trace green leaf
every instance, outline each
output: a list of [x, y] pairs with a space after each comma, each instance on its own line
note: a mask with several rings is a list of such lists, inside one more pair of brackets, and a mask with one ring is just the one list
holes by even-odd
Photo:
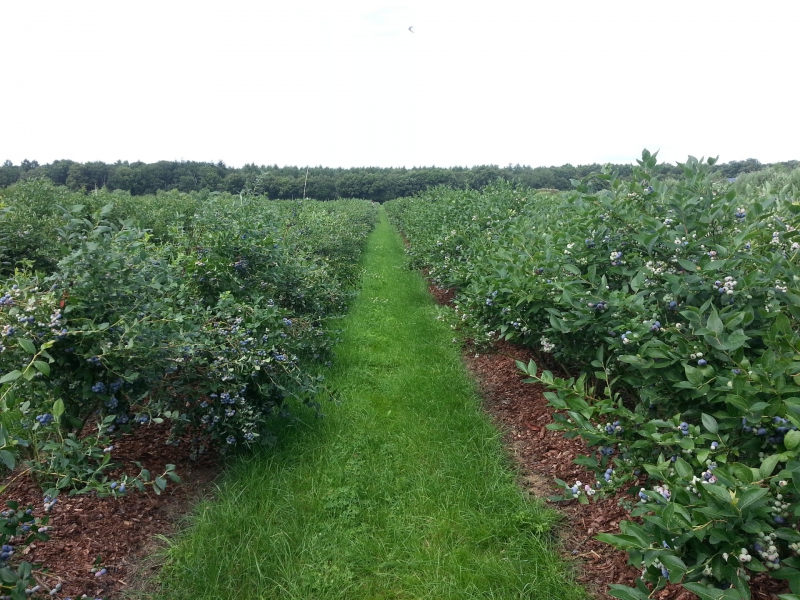
[[724, 598], [742, 598], [737, 592], [735, 596], [726, 596], [726, 592], [730, 591], [733, 589], [726, 590], [722, 590], [712, 587], [708, 587], [699, 583], [693, 582], [683, 583], [684, 588], [694, 593], [702, 600], [721, 600]]
[[724, 326], [717, 313], [714, 311], [709, 315], [706, 327], [718, 338], [721, 336], [724, 331]]
[[595, 537], [600, 541], [613, 546], [624, 550], [645, 548], [649, 547], [649, 544], [643, 544], [637, 537], [630, 535], [622, 535], [616, 534], [600, 533]]
[[738, 498], [737, 507], [743, 511], [768, 494], [769, 490], [765, 488], [749, 488]]
[[784, 444], [788, 450], [793, 450], [800, 445], [800, 430], [790, 430], [785, 434], [784, 439]]
[[692, 366], [688, 364], [684, 366], [685, 372], [687, 379], [693, 386], [697, 387], [703, 384], [705, 378], [701, 370]]
[[53, 407], [53, 417], [58, 418], [65, 413], [65, 406], [62, 399], [59, 399], [54, 402]]
[[0, 379], [0, 385], [8, 382], [14, 381], [18, 379], [22, 376], [22, 372], [19, 370], [15, 370], [8, 373], [1, 378]]
[[683, 577], [687, 569], [687, 567], [683, 561], [678, 557], [669, 553], [659, 554], [659, 559], [664, 566], [669, 570], [669, 578], [672, 583], [679, 582]]
[[37, 360], [33, 363], [37, 370], [46, 376], [50, 376], [50, 366], [47, 362]]
[[760, 467], [759, 470], [761, 478], [764, 479], [772, 475], [775, 468], [780, 461], [780, 455], [772, 455], [766, 458], [765, 458]]
[[699, 269], [698, 265], [688, 260], [682, 259], [678, 259], [677, 261], [680, 266], [687, 271], [691, 273], [695, 272]]
[[25, 338], [19, 338], [18, 341], [19, 346], [24, 350], [30, 354], [35, 355], [36, 351], [35, 345], [29, 340]]
[[631, 289], [635, 292], [637, 292], [642, 288], [645, 278], [643, 271], [639, 271], [636, 275], [630, 282]]
[[701, 419], [705, 428], [711, 433], [718, 434], [718, 423], [714, 417], [705, 413], [701, 413]]
[[732, 501], [731, 495], [728, 489], [720, 485], [712, 484], [706, 484], [708, 485], [697, 486], [706, 491], [710, 494], [726, 504], [730, 504]]
[[15, 466], [15, 457], [7, 450], [0, 450], [0, 459], [6, 466], [9, 470], [13, 470]]
[[15, 584], [17, 581], [17, 574], [7, 567], [2, 567], [4, 568], [0, 568], [0, 581], [1, 581], [7, 584]]
[[693, 472], [691, 466], [682, 458], [678, 457], [674, 464], [675, 470], [679, 476], [683, 479], [688, 479], [692, 476]]
[[610, 584], [609, 595], [620, 600], [648, 600], [649, 596], [646, 594], [634, 588], [632, 588], [619, 584]]

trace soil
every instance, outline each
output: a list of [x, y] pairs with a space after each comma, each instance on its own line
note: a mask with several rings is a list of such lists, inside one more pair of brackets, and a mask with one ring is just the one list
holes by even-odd
[[[129, 474], [134, 475], [140, 471], [130, 461], [138, 461], [154, 475], [162, 473], [166, 464], [174, 464], [182, 482], [178, 484], [170, 482], [162, 494], [132, 492], [121, 498], [98, 498], [95, 494], [73, 495], [61, 494], [49, 514], [50, 540], [31, 544], [24, 559], [42, 568], [37, 578], [46, 591], [62, 581], [61, 598], [79, 598], [84, 594], [91, 598], [119, 598], [135, 578], [137, 586], [141, 586], [147, 568], [155, 568], [152, 556], [159, 546], [154, 536], [174, 533], [180, 520], [188, 511], [190, 506], [211, 489], [211, 483], [220, 471], [220, 465], [213, 457], [206, 455], [195, 461], [189, 460], [190, 448], [185, 441], [178, 446], [167, 445], [169, 426], [152, 424], [139, 429], [114, 441], [113, 461], [130, 466]], [[33, 505], [35, 516], [44, 516], [42, 488], [30, 477], [24, 475], [10, 481], [0, 496], [3, 502], [13, 500], [24, 506]], [[96, 577], [96, 571], [106, 568], [105, 574]]]
[[[153, 473], [161, 473], [168, 462], [176, 465], [182, 484], [169, 484], [164, 494], [134, 493], [122, 498], [99, 498], [93, 495], [61, 496], [50, 514], [51, 540], [32, 544], [25, 558], [42, 568], [41, 583], [48, 588], [63, 581], [60, 597], [120, 598], [149, 585], [147, 576], [158, 569], [159, 536], [174, 534], [193, 504], [212, 490], [212, 483], [221, 470], [221, 462], [208, 454], [197, 461], [189, 461], [190, 445], [166, 446], [167, 425], [150, 425], [115, 441], [114, 460], [123, 464], [138, 460]], [[489, 351], [466, 348], [464, 361], [475, 376], [485, 399], [485, 408], [503, 432], [507, 449], [518, 465], [521, 485], [535, 496], [545, 500], [557, 492], [552, 479], [591, 481], [588, 471], [572, 462], [577, 455], [589, 453], [580, 439], [568, 440], [545, 426], [554, 421], [540, 385], [523, 383], [523, 378], [514, 361], [543, 360], [527, 349], [500, 342]], [[639, 572], [627, 564], [627, 555], [593, 538], [600, 532], [619, 532], [619, 521], [627, 517], [627, 511], [619, 505], [620, 498], [610, 498], [586, 505], [570, 502], [554, 504], [564, 517], [559, 533], [563, 553], [574, 565], [578, 580], [599, 600], [610, 599], [606, 592], [610, 583], [632, 584]], [[0, 500], [15, 500], [23, 506], [34, 505], [36, 515], [43, 516], [41, 488], [30, 477], [20, 476], [0, 483], [9, 483]], [[773, 599], [789, 590], [783, 582], [759, 575], [750, 583], [754, 600]], [[697, 597], [677, 586], [669, 586], [653, 596], [660, 600], [689, 600]], [[430, 291], [438, 303], [452, 305], [455, 292], [430, 285]], [[94, 575], [98, 567], [107, 569], [103, 576]]]

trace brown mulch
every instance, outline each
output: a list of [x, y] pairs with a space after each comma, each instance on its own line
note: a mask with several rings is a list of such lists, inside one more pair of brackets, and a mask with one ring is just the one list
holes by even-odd
[[[190, 448], [187, 442], [176, 447], [165, 444], [169, 434], [168, 425], [153, 425], [141, 427], [133, 434], [123, 436], [114, 441], [113, 461], [131, 467], [124, 470], [134, 476], [140, 470], [129, 462], [138, 461], [155, 476], [163, 473], [166, 464], [175, 464], [182, 483], [170, 483], [161, 495], [132, 491], [127, 496], [118, 498], [99, 498], [92, 494], [70, 496], [62, 493], [49, 513], [50, 541], [34, 541], [24, 559], [47, 570], [40, 581], [51, 587], [61, 580], [63, 587], [58, 597], [118, 597], [131, 584], [132, 578], [141, 579], [144, 564], [157, 547], [153, 537], [158, 534], [167, 535], [176, 531], [177, 523], [191, 505], [210, 489], [210, 483], [220, 471], [220, 465], [208, 454], [195, 461], [189, 461]], [[44, 516], [42, 488], [29, 477], [24, 476], [12, 481], [0, 496], [3, 504], [9, 500], [18, 502], [21, 507], [33, 504], [35, 516]], [[96, 577], [93, 569], [106, 568], [106, 574]]]

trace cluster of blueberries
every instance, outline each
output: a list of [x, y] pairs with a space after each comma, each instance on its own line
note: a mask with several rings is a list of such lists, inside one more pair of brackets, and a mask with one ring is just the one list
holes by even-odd
[[56, 504], [58, 500], [56, 497], [52, 497], [49, 495], [45, 495], [43, 499], [43, 504], [45, 512], [49, 512]]
[[[671, 496], [671, 492], [667, 486], [656, 486], [653, 490], [661, 496], [664, 500], [669, 500]], [[647, 494], [645, 488], [640, 488], [638, 495], [641, 502], [646, 503], [651, 499]]]
[[48, 425], [54, 421], [54, 416], [48, 412], [44, 414], [35, 416], [35, 420], [39, 423], [40, 426], [44, 427]]
[[759, 437], [763, 437], [770, 433], [766, 440], [768, 443], [776, 445], [782, 443], [785, 435], [788, 431], [798, 429], [792, 426], [788, 420], [778, 416], [772, 418], [774, 427], [771, 432], [767, 428], [762, 426], [758, 427], [751, 427], [747, 422], [746, 418], [742, 418], [742, 429], [743, 433], [753, 433]]
[[12, 545], [4, 544], [0, 550], [0, 564], [7, 562], [10, 557], [14, 554], [14, 549]]
[[595, 303], [589, 302], [588, 305], [589, 308], [593, 309], [598, 312], [602, 312], [606, 310], [607, 310], [608, 306], [607, 302], [603, 301], [602, 301]]
[[54, 419], [53, 415], [49, 413], [45, 413], [42, 415], [36, 415], [36, 422], [43, 427], [46, 427], [52, 423]]

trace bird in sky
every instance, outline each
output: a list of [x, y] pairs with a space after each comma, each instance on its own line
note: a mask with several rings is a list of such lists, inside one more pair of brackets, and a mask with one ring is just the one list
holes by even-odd
[[411, 26], [407, 29], [412, 33], [416, 33], [413, 30], [413, 26]]

